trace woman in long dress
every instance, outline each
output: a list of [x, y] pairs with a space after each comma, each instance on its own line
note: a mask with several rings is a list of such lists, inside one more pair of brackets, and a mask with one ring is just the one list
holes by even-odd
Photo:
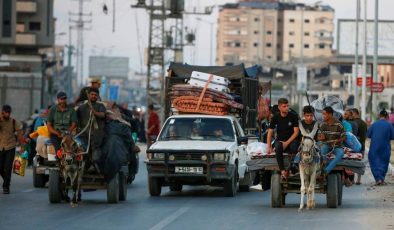
[[368, 157], [372, 173], [375, 179], [377, 185], [385, 185], [384, 179], [388, 169], [388, 165], [390, 161], [391, 151], [391, 145], [390, 141], [394, 139], [394, 129], [392, 125], [388, 121], [388, 112], [384, 110], [380, 112], [380, 119], [372, 124], [372, 126], [368, 129], [367, 133], [367, 137], [371, 139], [370, 150], [369, 148]]

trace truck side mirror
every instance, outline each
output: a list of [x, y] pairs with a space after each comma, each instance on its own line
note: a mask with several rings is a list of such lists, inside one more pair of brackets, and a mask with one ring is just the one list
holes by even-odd
[[247, 145], [248, 143], [248, 137], [244, 136], [240, 137], [237, 139], [238, 145]]

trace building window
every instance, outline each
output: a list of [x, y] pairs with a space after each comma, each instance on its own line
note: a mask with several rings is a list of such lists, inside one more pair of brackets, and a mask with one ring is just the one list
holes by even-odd
[[306, 23], [310, 23], [310, 20], [309, 19], [305, 19], [304, 22]]
[[304, 35], [305, 36], [310, 36], [310, 33], [309, 32], [305, 32]]
[[256, 41], [253, 45], [254, 47], [258, 47], [258, 43]]
[[281, 47], [281, 45], [279, 44], [277, 44], [277, 48], [280, 49]]
[[309, 44], [304, 44], [304, 48], [309, 48]]
[[323, 24], [325, 23], [325, 20], [324, 19], [320, 19], [320, 23]]
[[290, 24], [291, 23], [294, 23], [296, 21], [293, 19], [289, 19]]
[[235, 47], [241, 47], [241, 43], [239, 42], [235, 42]]
[[273, 45], [271, 43], [267, 43], [266, 46], [267, 47], [271, 47]]
[[266, 31], [267, 35], [271, 35], [272, 33], [272, 31], [267, 31], [267, 33]]
[[267, 56], [267, 59], [271, 59], [272, 57], [271, 56]]
[[277, 21], [279, 24], [281, 21], [281, 19], [279, 17]]
[[325, 45], [323, 44], [319, 44], [319, 49], [324, 49], [325, 47]]
[[40, 31], [41, 29], [41, 23], [39, 22], [29, 22], [29, 30], [32, 31]]
[[289, 34], [291, 36], [292, 36], [296, 33], [294, 31], [290, 31]]
[[294, 44], [289, 44], [289, 48], [294, 48]]
[[240, 18], [236, 18], [236, 21], [239, 22], [240, 20]]
[[261, 20], [257, 17], [255, 18], [254, 19], [255, 22], [257, 22]]
[[320, 33], [320, 37], [324, 37], [324, 33]]
[[260, 31], [256, 30], [255, 29], [254, 34], [259, 34], [259, 32]]
[[279, 30], [277, 33], [277, 36], [281, 36], [281, 32]]

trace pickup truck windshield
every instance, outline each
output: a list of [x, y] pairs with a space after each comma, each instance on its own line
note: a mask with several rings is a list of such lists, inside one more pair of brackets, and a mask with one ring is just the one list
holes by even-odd
[[235, 140], [235, 137], [231, 120], [223, 118], [170, 118], [166, 123], [160, 136], [158, 140], [162, 141], [175, 140], [189, 140], [212, 141], [227, 141], [231, 142]]

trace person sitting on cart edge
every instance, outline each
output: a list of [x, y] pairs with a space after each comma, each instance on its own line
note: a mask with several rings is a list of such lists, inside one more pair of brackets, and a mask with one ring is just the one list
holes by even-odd
[[[312, 106], [308, 105], [303, 107], [303, 118], [299, 123], [299, 128], [301, 132], [300, 135], [300, 140], [302, 137], [302, 128], [304, 129], [307, 134], [309, 134], [314, 131], [314, 129], [318, 128], [317, 122], [318, 121], [314, 120], [314, 114], [315, 110]], [[294, 160], [295, 163], [299, 163], [300, 161], [300, 155], [298, 152]], [[317, 131], [316, 134], [314, 137], [314, 138], [317, 142]], [[316, 123], [316, 128], [315, 126]]]
[[272, 153], [272, 148], [271, 143], [274, 129], [276, 128], [277, 137], [274, 146], [277, 160], [279, 168], [281, 172], [282, 177], [285, 178], [288, 176], [288, 172], [286, 169], [285, 171], [283, 154], [285, 150], [291, 154], [296, 154], [298, 150], [299, 142], [297, 139], [299, 133], [298, 120], [298, 116], [293, 113], [289, 113], [289, 109], [288, 100], [285, 98], [280, 98], [278, 101], [278, 105], [279, 113], [273, 115], [268, 132], [267, 140], [268, 148], [268, 154]]
[[[99, 167], [98, 165], [102, 154], [101, 149], [101, 145], [103, 141], [105, 133], [105, 125], [106, 109], [103, 103], [98, 102], [99, 90], [95, 88], [90, 88], [88, 92], [89, 92], [89, 96], [88, 100], [77, 109], [77, 113], [79, 124], [79, 130], [84, 130], [85, 127], [88, 127], [81, 136], [84, 143], [88, 144], [90, 138], [90, 144], [89, 155], [91, 162], [99, 173]], [[89, 128], [89, 125], [92, 118], [93, 126]], [[90, 171], [94, 170], [92, 167]]]
[[[89, 90], [92, 88], [98, 89], [99, 90], [101, 86], [101, 79], [97, 78], [93, 78], [91, 81], [91, 86], [87, 86], [82, 88], [78, 97], [75, 101], [75, 105], [79, 105], [78, 104], [87, 100], [88, 100]], [[98, 96], [98, 100], [101, 101], [101, 99], [99, 95]]]
[[340, 121], [339, 121], [332, 116], [334, 111], [332, 107], [329, 106], [324, 108], [322, 113], [323, 117], [323, 121], [319, 128], [318, 140], [322, 142], [321, 149], [321, 154], [326, 158], [327, 154], [332, 151], [335, 155], [335, 158], [330, 161], [324, 169], [324, 172], [327, 174], [331, 172], [335, 167], [339, 161], [341, 161], [344, 154], [343, 146], [342, 145], [345, 138], [345, 133], [344, 128]]
[[77, 125], [77, 115], [75, 111], [71, 106], [67, 105], [67, 95], [63, 92], [59, 92], [57, 95], [57, 100], [58, 104], [51, 107], [49, 111], [47, 124], [48, 130], [50, 134], [50, 139], [57, 152], [61, 147], [61, 141], [64, 133], [67, 132], [72, 133], [75, 129]]

